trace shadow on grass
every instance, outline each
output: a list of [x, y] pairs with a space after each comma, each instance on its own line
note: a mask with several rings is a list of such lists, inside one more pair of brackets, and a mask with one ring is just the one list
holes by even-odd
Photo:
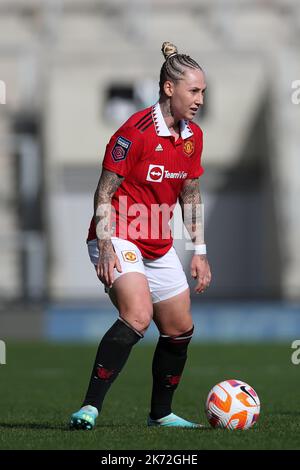
[[60, 430], [64, 431], [69, 429], [67, 426], [63, 425], [56, 425], [58, 426], [40, 423], [1, 423], [0, 421], [0, 429], [10, 429], [39, 430]]
[[[75, 429], [71, 429], [68, 425], [64, 424], [60, 425], [53, 425], [45, 423], [6, 423], [0, 422], [0, 429], [9, 429], [13, 430], [17, 429], [30, 430], [46, 430], [65, 431], [75, 433], [79, 431]], [[110, 429], [123, 428], [136, 430], [141, 428], [145, 426], [136, 425], [116, 424], [103, 424], [98, 426], [93, 430], [95, 431], [103, 429]], [[86, 431], [87, 433], [90, 431]]]
[[[28, 430], [46, 430], [65, 431], [75, 433], [79, 430], [70, 429], [68, 425], [53, 425], [45, 423], [0, 423], [0, 429], [9, 429], [13, 430], [17, 429]], [[157, 430], [161, 431], [162, 427], [154, 427], [147, 428], [143, 425], [139, 425], [117, 424], [109, 423], [107, 424], [100, 424], [93, 430], [95, 431], [103, 429], [116, 429], [118, 428], [136, 431], [139, 430], [143, 430], [147, 429], [152, 431], [153, 430]], [[190, 431], [188, 432], [210, 431], [214, 430], [209, 426], [198, 428], [182, 428], [179, 430]], [[167, 427], [168, 430], [172, 429], [172, 427]], [[178, 428], [175, 429], [178, 431]]]

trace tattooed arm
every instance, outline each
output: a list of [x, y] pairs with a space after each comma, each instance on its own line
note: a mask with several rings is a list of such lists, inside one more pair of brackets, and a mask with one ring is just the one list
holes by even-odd
[[[200, 185], [198, 177], [197, 179], [186, 179], [179, 197], [179, 202], [181, 207], [183, 220], [185, 226], [191, 238], [192, 242], [196, 245], [205, 243], [204, 238], [204, 229], [203, 208], [200, 191]], [[211, 279], [211, 273], [209, 264], [206, 255], [194, 255], [191, 262], [191, 276], [195, 279], [197, 279], [197, 284], [195, 288], [195, 292], [200, 293], [204, 291], [209, 286]]]
[[185, 226], [194, 244], [204, 244], [204, 224], [202, 214], [202, 203], [201, 199], [199, 179], [195, 178], [196, 179], [189, 179], [185, 180], [182, 190], [179, 197], [179, 201], [181, 208], [183, 220]]
[[116, 174], [103, 168], [94, 196], [94, 215], [99, 253], [99, 259], [96, 269], [98, 277], [103, 283], [109, 287], [112, 287], [113, 277], [114, 266], [120, 272], [122, 271], [119, 260], [114, 250], [111, 240], [111, 228], [112, 210], [111, 201], [114, 194], [122, 182], [123, 178]]

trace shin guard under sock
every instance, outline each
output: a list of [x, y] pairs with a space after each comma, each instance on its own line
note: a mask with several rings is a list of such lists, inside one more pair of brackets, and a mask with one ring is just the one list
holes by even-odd
[[171, 413], [171, 406], [174, 392], [178, 386], [187, 358], [187, 348], [193, 334], [194, 327], [187, 332], [176, 337], [161, 335], [154, 354], [152, 366], [153, 384], [151, 403], [151, 410], [150, 415], [152, 419], [159, 419]]
[[102, 339], [99, 345], [93, 369], [85, 399], [82, 406], [91, 405], [97, 408], [100, 413], [103, 401], [108, 390], [125, 364], [128, 358], [132, 348], [143, 336], [143, 335], [132, 328], [123, 319], [118, 319], [106, 333]]

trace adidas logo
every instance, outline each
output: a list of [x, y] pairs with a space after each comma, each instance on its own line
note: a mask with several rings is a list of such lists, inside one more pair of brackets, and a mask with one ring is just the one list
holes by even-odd
[[163, 151], [163, 148], [161, 144], [158, 144], [156, 148], [155, 147], [155, 151]]

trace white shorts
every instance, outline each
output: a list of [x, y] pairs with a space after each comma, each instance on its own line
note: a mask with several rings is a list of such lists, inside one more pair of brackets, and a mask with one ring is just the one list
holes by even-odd
[[[122, 273], [120, 273], [114, 268], [114, 280], [126, 273], [133, 272], [138, 272], [144, 274], [148, 281], [153, 303], [168, 299], [184, 291], [189, 287], [187, 281], [182, 265], [173, 246], [165, 255], [157, 259], [151, 260], [143, 258], [139, 248], [133, 243], [127, 240], [122, 239], [115, 237], [111, 238], [116, 253], [120, 261], [122, 269]], [[97, 265], [99, 253], [96, 240], [92, 240], [88, 242], [88, 249], [91, 262], [95, 265]]]

